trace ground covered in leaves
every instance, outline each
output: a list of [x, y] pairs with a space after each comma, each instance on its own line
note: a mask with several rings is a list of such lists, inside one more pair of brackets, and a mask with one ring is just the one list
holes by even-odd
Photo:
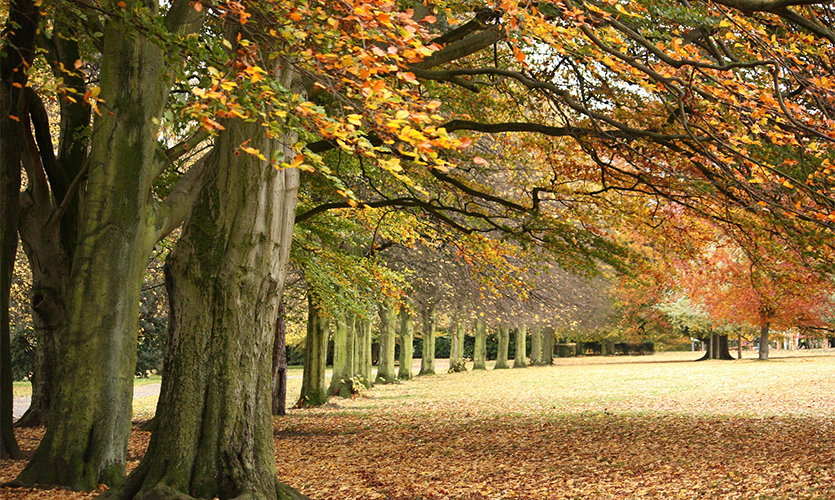
[[[552, 367], [436, 375], [394, 385], [377, 387], [352, 400], [333, 399], [326, 408], [293, 411], [286, 417], [275, 419], [278, 470], [281, 479], [315, 499], [633, 499], [835, 499], [835, 350], [773, 353], [769, 363], [752, 360], [691, 362], [698, 355], [683, 353], [636, 357], [561, 359]], [[80, 500], [94, 495], [38, 490], [5, 489], [0, 496], [20, 500], [44, 497]], [[133, 431], [129, 468], [135, 467], [147, 444], [148, 433]], [[22, 447], [34, 449], [43, 430], [20, 431]], [[0, 467], [0, 481], [9, 480], [25, 463], [8, 461]]]

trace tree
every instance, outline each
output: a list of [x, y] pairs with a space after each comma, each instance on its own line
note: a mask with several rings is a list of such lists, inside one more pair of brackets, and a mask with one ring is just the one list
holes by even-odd
[[435, 375], [435, 357], [436, 313], [435, 309], [436, 305], [433, 301], [428, 301], [424, 306], [422, 313], [423, 324], [422, 333], [422, 350], [421, 367], [419, 375]]
[[272, 414], [281, 416], [286, 415], [287, 366], [286, 337], [286, 312], [285, 301], [282, 299], [279, 304], [276, 323], [273, 347], [272, 366]]
[[396, 309], [390, 300], [385, 300], [380, 303], [379, 309], [380, 319], [380, 352], [377, 375], [375, 380], [375, 384], [388, 384], [397, 382], [397, 375], [395, 369], [395, 357], [394, 357], [396, 338], [396, 331], [395, 327], [396, 315]]
[[355, 350], [355, 318], [342, 316], [336, 323], [333, 337], [334, 341], [333, 368], [332, 379], [327, 391], [329, 395], [338, 395], [344, 398], [348, 398], [359, 389], [355, 388], [353, 379], [355, 371], [355, 360], [354, 356]]
[[408, 380], [413, 377], [412, 368], [413, 351], [414, 349], [413, 342], [414, 338], [412, 314], [408, 307], [405, 304], [400, 306], [400, 351], [399, 362], [398, 379], [403, 380]]
[[527, 330], [526, 326], [522, 325], [517, 327], [515, 330], [516, 338], [515, 349], [515, 356], [513, 366], [513, 368], [527, 368], [526, 351], [526, 336]]
[[325, 372], [327, 360], [328, 340], [328, 318], [322, 315], [319, 302], [314, 293], [309, 293], [308, 300], [307, 335], [305, 342], [305, 354], [303, 378], [301, 394], [296, 406], [300, 407], [317, 406], [327, 403], [328, 394], [326, 390]]
[[509, 329], [503, 322], [497, 326], [498, 338], [498, 346], [496, 362], [494, 368], [495, 369], [506, 369], [510, 367], [508, 363], [509, 332]]
[[486, 370], [486, 360], [487, 356], [486, 347], [486, 326], [484, 322], [478, 319], [475, 321], [475, 337], [474, 360], [473, 370]]

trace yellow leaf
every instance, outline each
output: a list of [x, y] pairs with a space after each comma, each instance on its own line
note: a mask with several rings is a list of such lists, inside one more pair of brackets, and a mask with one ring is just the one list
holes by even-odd
[[356, 126], [360, 126], [362, 124], [361, 120], [362, 116], [358, 114], [351, 114], [346, 117], [349, 123], [350, 123]]
[[304, 155], [300, 154], [297, 154], [293, 161], [289, 166], [291, 167], [289, 168], [294, 168], [298, 167], [303, 163], [304, 159]]

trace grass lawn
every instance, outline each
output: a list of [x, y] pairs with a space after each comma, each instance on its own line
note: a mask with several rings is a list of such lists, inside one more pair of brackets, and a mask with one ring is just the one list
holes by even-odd
[[[325, 408], [291, 411], [287, 417], [275, 418], [278, 476], [314, 499], [636, 499], [835, 499], [835, 350], [772, 352], [772, 361], [744, 360], [693, 362], [699, 353], [661, 353], [654, 356], [558, 359], [554, 366], [437, 375], [388, 386], [378, 386], [351, 400], [332, 399]], [[147, 443], [148, 433], [133, 431], [129, 468], [135, 467]], [[43, 431], [19, 431], [22, 447], [32, 450]], [[24, 463], [8, 462], [0, 467], [0, 481], [8, 480]], [[33, 498], [41, 493], [13, 490], [8, 498]], [[62, 496], [78, 500], [90, 495], [61, 492]], [[293, 403], [297, 389], [287, 398]]]

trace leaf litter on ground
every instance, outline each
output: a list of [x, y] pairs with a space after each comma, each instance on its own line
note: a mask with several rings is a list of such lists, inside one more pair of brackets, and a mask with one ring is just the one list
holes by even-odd
[[[291, 411], [288, 416], [274, 418], [278, 477], [314, 499], [478, 499], [835, 499], [835, 350], [811, 351], [778, 351], [768, 363], [754, 360], [692, 362], [699, 353], [664, 353], [641, 357], [597, 357], [558, 359], [555, 366], [436, 375], [374, 388], [351, 400], [334, 398], [325, 408]], [[40, 498], [79, 500], [96, 495], [58, 490], [5, 489], [2, 497], [17, 500]], [[128, 468], [136, 467], [147, 445], [149, 432], [132, 431]], [[32, 451], [42, 436], [43, 429], [17, 430], [22, 448]], [[10, 481], [26, 462], [6, 461], [0, 468], [0, 481]]]

